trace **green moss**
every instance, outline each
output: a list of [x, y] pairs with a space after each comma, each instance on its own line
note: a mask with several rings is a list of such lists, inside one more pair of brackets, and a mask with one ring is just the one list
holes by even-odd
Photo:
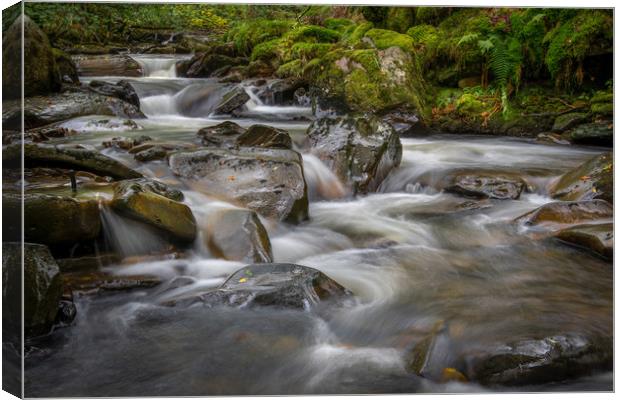
[[437, 25], [444, 19], [450, 15], [454, 11], [448, 7], [416, 7], [415, 20], [417, 24], [424, 24]]
[[590, 99], [590, 103], [594, 104], [595, 103], [613, 103], [613, 93], [603, 92], [604, 91], [600, 91], [596, 93], [595, 93], [593, 97]]
[[457, 100], [456, 105], [456, 109], [458, 113], [463, 115], [470, 116], [475, 116], [480, 114], [487, 109], [487, 105], [474, 94], [469, 93], [465, 93]]
[[355, 26], [355, 23], [349, 19], [341, 18], [329, 18], [325, 20], [324, 19], [323, 23], [326, 28], [340, 32], [344, 32], [351, 27]]
[[355, 29], [351, 32], [343, 35], [343, 42], [348, 45], [354, 45], [360, 42], [366, 33], [368, 31], [374, 27], [374, 24], [371, 22], [365, 22], [355, 27]]
[[282, 39], [274, 39], [256, 45], [252, 51], [250, 59], [253, 61], [261, 59], [264, 60], [271, 60], [274, 58], [280, 58], [282, 50]]
[[390, 7], [387, 13], [387, 16], [385, 24], [387, 29], [402, 33], [406, 32], [408, 28], [414, 24], [415, 20], [415, 8], [411, 7]]
[[259, 44], [273, 39], [278, 38], [288, 31], [289, 31], [293, 24], [293, 21], [287, 20], [278, 20], [256, 19], [243, 22], [233, 27], [226, 35], [226, 39], [233, 42], [237, 51], [242, 54], [250, 54], [255, 46]]
[[331, 50], [333, 46], [332, 44], [324, 43], [312, 43], [300, 42], [295, 44], [291, 48], [291, 57], [294, 58], [299, 59], [305, 62], [317, 58], [321, 57]]
[[415, 45], [425, 45], [427, 46], [437, 41], [439, 37], [439, 33], [437, 29], [433, 26], [424, 24], [425, 25], [417, 25], [411, 28], [407, 31], [407, 35], [411, 36], [414, 41]]
[[303, 73], [303, 64], [301, 60], [297, 59], [280, 66], [275, 73], [278, 78], [287, 78], [291, 77], [298, 78], [302, 77]]
[[612, 103], [593, 103], [591, 107], [591, 111], [593, 114], [602, 115], [613, 115], [613, 111], [614, 107]]
[[371, 76], [362, 69], [357, 69], [347, 75], [345, 82], [345, 97], [348, 104], [354, 106], [354, 109], [363, 110], [377, 110], [383, 108], [385, 104], [385, 102], [382, 98], [381, 90], [379, 85], [368, 77]]
[[360, 64], [369, 74], [380, 74], [380, 63], [377, 54], [376, 50], [355, 50], [349, 53], [349, 57], [355, 62]]
[[331, 43], [337, 42], [340, 38], [340, 34], [338, 31], [315, 25], [305, 25], [307, 26], [302, 26], [291, 31], [287, 34], [287, 38], [294, 43], [303, 41], [304, 42]]
[[410, 36], [392, 31], [380, 29], [372, 29], [366, 32], [365, 36], [371, 39], [376, 47], [379, 49], [386, 49], [394, 46], [399, 47], [406, 52], [414, 52], [414, 44], [413, 40]]

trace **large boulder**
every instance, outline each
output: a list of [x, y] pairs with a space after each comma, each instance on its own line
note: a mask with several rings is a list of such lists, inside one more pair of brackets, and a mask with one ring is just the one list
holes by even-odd
[[112, 76], [135, 77], [139, 77], [143, 76], [143, 72], [139, 63], [127, 55], [115, 54], [105, 54], [103, 55], [77, 55], [72, 58], [76, 65], [79, 75], [87, 77], [92, 76]]
[[223, 96], [221, 100], [214, 109], [214, 114], [229, 114], [244, 105], [251, 98], [242, 87], [238, 86], [228, 92]]
[[54, 55], [56, 67], [56, 72], [57, 78], [60, 82], [64, 83], [75, 84], [79, 84], [79, 78], [76, 66], [71, 57], [66, 53], [59, 49], [53, 48], [52, 50]]
[[613, 203], [613, 153], [604, 153], [594, 157], [583, 164], [559, 177], [550, 190], [551, 197], [561, 200], [572, 201], [600, 199]]
[[[60, 90], [61, 80], [57, 73], [57, 68], [53, 51], [48, 39], [44, 32], [26, 15], [20, 15], [3, 35], [3, 99], [22, 97], [22, 84], [25, 97], [46, 94]], [[22, 53], [23, 55], [23, 81], [22, 78]], [[22, 39], [22, 26], [23, 28], [23, 42]]]
[[[31, 336], [48, 333], [56, 319], [63, 290], [63, 283], [59, 268], [47, 247], [39, 244], [24, 243], [22, 252], [22, 243], [3, 242], [2, 249], [3, 299], [22, 298], [22, 273], [23, 275], [23, 327], [26, 336]], [[11, 325], [20, 326], [22, 317], [21, 307], [8, 301], [3, 301], [3, 322], [7, 320]], [[22, 254], [23, 256], [23, 270], [22, 267]]]
[[196, 221], [190, 208], [179, 201], [183, 198], [181, 191], [168, 188], [165, 184], [155, 181], [143, 179], [121, 181], [115, 184], [114, 196], [110, 205], [115, 210], [124, 215], [157, 228], [169, 235], [174, 239], [184, 242], [193, 242], [196, 237]]
[[295, 223], [308, 218], [308, 206], [307, 189], [303, 171], [303, 166], [300, 154], [292, 150], [279, 149], [245, 148], [227, 149], [210, 148], [188, 152], [178, 152], [170, 155], [168, 160], [172, 171], [194, 188], [216, 197], [222, 198], [255, 211], [268, 218], [274, 218]]
[[246, 130], [237, 124], [231, 121], [226, 121], [216, 125], [203, 128], [198, 131], [197, 134], [201, 139], [204, 146], [226, 147], [228, 148], [232, 147], [236, 147], [238, 144], [237, 140]]
[[573, 143], [590, 145], [613, 146], [613, 121], [608, 121], [606, 122], [598, 122], [580, 125], [570, 131], [570, 138]]
[[580, 124], [584, 122], [588, 119], [589, 115], [588, 113], [578, 112], [573, 112], [571, 113], [563, 114], [557, 117], [554, 122], [553, 126], [551, 130], [554, 132], [563, 132]]
[[302, 80], [293, 78], [289, 78], [285, 79], [279, 79], [270, 81], [256, 89], [256, 95], [260, 98], [263, 103], [276, 105], [293, 104], [297, 103], [295, 93], [298, 89], [307, 87], [307, 83]]
[[[51, 245], [62, 244], [69, 245], [81, 241], [91, 240], [97, 238], [101, 229], [101, 223], [98, 204], [95, 200], [78, 198], [60, 195], [26, 192], [23, 196], [19, 193], [4, 191], [2, 196], [3, 200], [3, 213], [13, 221], [14, 217], [20, 215], [21, 204], [23, 200], [24, 224], [23, 236], [26, 241]], [[20, 230], [18, 218], [13, 224], [8, 221], [4, 231], [7, 236], [6, 240], [20, 240]]]
[[604, 257], [610, 259], [613, 257], [613, 242], [614, 238], [613, 223], [601, 223], [599, 224], [586, 224], [574, 226], [557, 232], [555, 236], [562, 241], [591, 251]]
[[207, 53], [196, 54], [191, 60], [185, 62], [178, 66], [177, 70], [184, 76], [191, 78], [200, 78], [209, 77], [216, 71], [224, 67], [232, 67], [247, 64], [248, 59], [240, 57], [233, 57], [223, 54]]
[[256, 306], [267, 306], [307, 310], [317, 306], [321, 301], [338, 300], [350, 295], [349, 291], [318, 270], [301, 265], [272, 263], [270, 264], [257, 264], [249, 265], [232, 274], [218, 289], [197, 295], [195, 294], [167, 302], [168, 305], [189, 305], [202, 302], [207, 306], [218, 306], [222, 305], [251, 307]]
[[231, 121], [226, 121], [217, 125], [203, 128], [196, 133], [202, 139], [202, 143], [206, 146], [212, 146], [229, 148], [240, 147], [255, 147], [292, 149], [292, 141], [287, 131], [265, 125], [255, 124], [246, 129]]
[[209, 213], [206, 224], [205, 241], [212, 254], [216, 257], [234, 261], [241, 261], [249, 263], [266, 263], [273, 262], [273, 258], [270, 240], [266, 230], [255, 212], [243, 209], [223, 209]]
[[[100, 115], [115, 116], [123, 118], [144, 118], [144, 114], [134, 105], [117, 98], [103, 95], [89, 91], [67, 91], [49, 96], [39, 96], [29, 97], [24, 100], [23, 114], [25, 130], [88, 115]], [[21, 129], [22, 108], [20, 100], [12, 100], [3, 102], [2, 124], [4, 129]]]
[[[109, 176], [116, 179], [129, 179], [142, 177], [142, 175], [121, 163], [96, 151], [74, 147], [64, 147], [40, 144], [29, 143], [23, 145], [24, 167], [57, 167], [90, 172], [94, 173], [101, 176]], [[22, 146], [19, 144], [13, 144], [3, 148], [3, 166], [14, 167], [19, 167], [22, 155]]]
[[362, 118], [342, 117], [340, 118], [324, 118], [316, 120], [311, 124], [307, 131], [313, 153], [321, 159], [343, 182], [347, 182], [353, 189], [354, 193], [364, 193], [375, 190], [392, 169], [399, 165], [402, 157], [402, 147], [399, 137], [391, 126], [374, 117]]
[[480, 172], [482, 173], [459, 173], [449, 177], [450, 183], [444, 188], [448, 192], [454, 193], [469, 197], [480, 198], [503, 199], [518, 199], [521, 193], [527, 186], [525, 182], [519, 177], [506, 174], [487, 172], [489, 173]]
[[97, 93], [107, 96], [115, 97], [135, 106], [139, 109], [140, 105], [139, 97], [131, 83], [125, 80], [121, 80], [114, 84], [103, 81], [96, 80], [92, 80], [89, 85], [89, 89]]
[[548, 203], [540, 207], [517, 218], [515, 221], [529, 226], [544, 225], [554, 225], [577, 224], [595, 220], [605, 219], [609, 219], [613, 218], [613, 206], [607, 202], [599, 199], [599, 200], [569, 202], [558, 202]]

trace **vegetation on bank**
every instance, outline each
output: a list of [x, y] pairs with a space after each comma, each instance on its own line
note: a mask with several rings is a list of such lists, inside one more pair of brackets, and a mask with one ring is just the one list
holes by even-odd
[[[529, 113], [532, 108], [558, 113], [587, 107], [578, 102], [589, 99], [595, 92], [611, 93], [613, 56], [613, 15], [611, 10], [519, 8], [471, 8], [315, 6], [285, 6], [178, 4], [166, 5], [26, 3], [26, 12], [41, 26], [55, 46], [65, 48], [71, 45], [125, 43], [140, 39], [144, 31], [199, 32], [210, 37], [210, 44], [232, 43], [237, 56], [250, 59], [247, 71], [270, 71], [274, 76], [301, 78], [331, 94], [338, 93], [352, 110], [374, 111], [403, 102], [413, 105], [427, 118], [456, 118], [486, 126], [492, 121], [498, 124]], [[385, 50], [398, 47], [405, 54], [392, 55], [397, 59], [391, 64], [385, 64]], [[608, 116], [611, 106], [609, 102], [595, 108]], [[394, 82], [393, 68], [404, 77], [403, 81]]]

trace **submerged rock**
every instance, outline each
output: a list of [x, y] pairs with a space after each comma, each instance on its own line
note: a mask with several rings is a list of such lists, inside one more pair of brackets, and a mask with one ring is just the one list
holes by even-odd
[[201, 294], [177, 299], [167, 302], [167, 305], [190, 305], [198, 303], [202, 303], [209, 307], [224, 305], [241, 307], [266, 306], [300, 309], [309, 309], [316, 306], [322, 301], [337, 300], [352, 295], [349, 291], [333, 280], [318, 270], [309, 267], [293, 264], [286, 264], [273, 263], [269, 264], [257, 264], [249, 265], [232, 274], [218, 289]]
[[450, 177], [451, 183], [444, 189], [448, 192], [454, 193], [466, 196], [478, 198], [505, 199], [518, 199], [522, 191], [526, 188], [526, 184], [521, 178], [505, 174], [483, 173], [474, 173], [476, 174], [463, 173]]
[[[22, 266], [22, 243], [18, 242], [14, 243], [2, 242], [3, 269], [3, 296], [4, 300], [16, 298], [22, 299], [22, 272], [23, 274], [23, 326], [26, 336], [31, 336], [48, 333], [56, 319], [63, 290], [63, 284], [59, 268], [47, 247], [39, 244], [23, 243], [23, 270]], [[3, 301], [3, 322], [7, 321], [11, 324], [17, 326], [21, 325], [22, 314], [20, 305], [7, 301]]]
[[582, 375], [590, 374], [598, 369], [608, 369], [612, 367], [612, 344], [610, 340], [590, 338], [575, 334], [567, 334], [538, 339], [525, 340], [499, 346], [492, 351], [479, 354], [471, 354], [466, 357], [467, 367], [466, 375], [471, 379], [487, 385], [494, 385], [498, 384], [511, 386], [552, 382], [564, 380]]
[[562, 241], [587, 249], [609, 259], [613, 258], [613, 223], [604, 223], [602, 224], [583, 224], [559, 231], [555, 236]]
[[196, 237], [196, 221], [189, 207], [178, 201], [182, 199], [182, 192], [169, 188], [163, 184], [155, 181], [144, 179], [117, 182], [114, 191], [114, 197], [110, 205], [115, 210], [122, 214], [155, 227], [165, 232], [175, 239], [184, 242], [193, 242]]
[[308, 218], [308, 206], [307, 189], [303, 173], [303, 166], [300, 154], [291, 150], [255, 148], [225, 149], [208, 148], [190, 152], [177, 152], [169, 156], [169, 164], [173, 172], [187, 181], [193, 188], [214, 196], [226, 199], [246, 208], [256, 211], [263, 216], [295, 223]]
[[613, 203], [613, 153], [605, 153], [594, 157], [578, 167], [567, 172], [558, 179], [550, 190], [551, 197], [561, 200], [572, 201], [600, 199]]
[[273, 262], [271, 244], [266, 230], [255, 212], [242, 209], [223, 209], [209, 214], [207, 219], [205, 240], [209, 249], [214, 256], [228, 260], [240, 261], [252, 263], [266, 263]]
[[[101, 223], [98, 203], [94, 200], [83, 199], [66, 196], [26, 192], [23, 196], [19, 193], [15, 193], [4, 191], [2, 196], [3, 200], [3, 211], [5, 216], [19, 216], [22, 202], [23, 200], [24, 222], [24, 237], [26, 241], [51, 245], [60, 244], [73, 244], [77, 242], [95, 239], [99, 235], [101, 228]], [[19, 240], [20, 232], [19, 220], [14, 223], [7, 223], [5, 230], [6, 240]]]
[[590, 201], [564, 202], [555, 202], [546, 204], [538, 208], [515, 219], [516, 222], [523, 223], [527, 225], [566, 224], [572, 224], [601, 219], [608, 219], [613, 218], [613, 206], [604, 200], [594, 200]]
[[399, 137], [391, 126], [374, 117], [362, 118], [343, 117], [341, 118], [324, 118], [314, 121], [310, 126], [307, 131], [313, 153], [319, 157], [343, 182], [348, 182], [353, 188], [355, 193], [366, 193], [375, 190], [392, 169], [399, 165], [402, 157], [402, 147]]
[[[81, 148], [63, 147], [50, 145], [36, 144], [24, 144], [23, 148], [24, 152], [23, 154], [25, 167], [58, 167], [91, 172], [101, 176], [109, 176], [116, 179], [129, 179], [141, 177], [141, 174], [115, 160], [96, 151]], [[12, 166], [19, 166], [21, 155], [21, 147], [18, 143], [4, 147], [3, 152], [3, 165]]]
[[[134, 105], [117, 98], [103, 95], [88, 91], [67, 91], [47, 96], [33, 96], [25, 99], [23, 109], [24, 125], [26, 129], [34, 128], [83, 116], [96, 115], [116, 116], [122, 118], [144, 118], [144, 114]], [[21, 125], [22, 112], [21, 101], [13, 100], [4, 102], [2, 118], [4, 128], [9, 129], [14, 128], [19, 129]]]
[[230, 114], [230, 113], [244, 105], [250, 98], [246, 91], [241, 87], [236, 87], [224, 95], [222, 99], [215, 108], [214, 111], [215, 114]]
[[[22, 95], [22, 83], [23, 85], [23, 95], [27, 97], [46, 94], [60, 90], [62, 77], [58, 73], [54, 53], [47, 36], [27, 15], [20, 15], [4, 33], [2, 50], [3, 74], [3, 98], [19, 99]], [[23, 49], [23, 66], [21, 55]]]

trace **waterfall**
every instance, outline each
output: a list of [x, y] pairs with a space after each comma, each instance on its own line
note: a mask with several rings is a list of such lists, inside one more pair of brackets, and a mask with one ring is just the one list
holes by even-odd
[[347, 193], [346, 188], [340, 180], [319, 158], [312, 154], [308, 153], [302, 154], [305, 178], [308, 186], [310, 199], [336, 199], [344, 197]]
[[143, 71], [143, 77], [162, 78], [173, 78], [177, 77], [176, 70], [176, 62], [189, 58], [189, 56], [180, 56], [172, 55], [174, 56], [158, 55], [135, 55], [130, 55], [130, 57], [139, 63]]

